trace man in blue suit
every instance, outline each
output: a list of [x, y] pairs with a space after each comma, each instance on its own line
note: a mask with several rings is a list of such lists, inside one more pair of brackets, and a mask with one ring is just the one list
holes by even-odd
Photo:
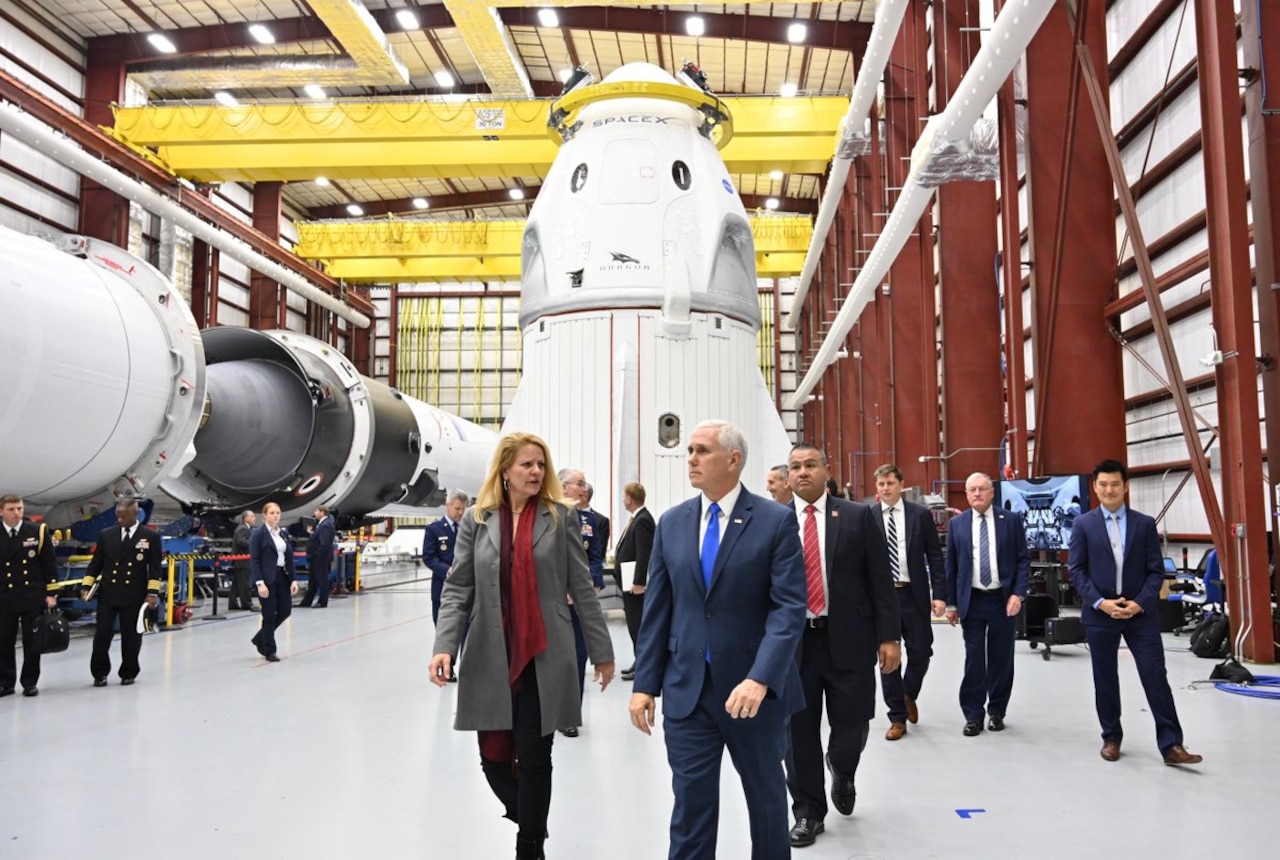
[[959, 697], [965, 720], [963, 735], [972, 737], [982, 733], [985, 710], [990, 731], [1002, 731], [1013, 682], [1016, 620], [1027, 592], [1030, 566], [1022, 520], [1002, 510], [993, 509], [994, 487], [989, 475], [975, 472], [966, 479], [966, 493], [971, 508], [949, 521], [946, 559], [946, 619], [953, 625], [961, 621], [966, 652], [964, 671]]
[[423, 564], [432, 572], [431, 595], [433, 625], [437, 622], [441, 601], [441, 596], [447, 575], [453, 563], [457, 531], [468, 502], [468, 495], [460, 490], [453, 490], [448, 495], [445, 507], [445, 516], [431, 523], [425, 528], [422, 555]]
[[1183, 747], [1183, 737], [1167, 675], [1157, 607], [1163, 576], [1163, 560], [1154, 519], [1126, 507], [1123, 500], [1128, 489], [1128, 469], [1116, 460], [1103, 460], [1092, 470], [1093, 487], [1102, 506], [1076, 518], [1070, 535], [1068, 563], [1072, 583], [1083, 600], [1082, 618], [1092, 661], [1096, 708], [1102, 730], [1101, 758], [1110, 762], [1118, 761], [1123, 736], [1117, 654], [1122, 636], [1132, 655], [1155, 723], [1157, 743], [1166, 765], [1200, 764], [1202, 756], [1190, 753]]
[[668, 510], [659, 521], [652, 550], [630, 712], [633, 725], [648, 735], [655, 720], [655, 696], [664, 695], [664, 731], [675, 796], [670, 828], [669, 860], [715, 860], [721, 762], [726, 748], [741, 778], [749, 813], [753, 860], [779, 860], [790, 857], [786, 786], [783, 769], [789, 716], [805, 706], [795, 657], [806, 617], [806, 579], [798, 524], [794, 511], [749, 492], [739, 483], [748, 450], [742, 432], [726, 421], [708, 421], [694, 428], [688, 448], [689, 482], [701, 494]]
[[330, 593], [330, 573], [333, 560], [335, 540], [335, 523], [327, 506], [318, 506], [313, 513], [317, 521], [309, 537], [306, 552], [308, 568], [308, 586], [300, 606], [309, 608], [314, 604], [321, 608], [327, 607]]

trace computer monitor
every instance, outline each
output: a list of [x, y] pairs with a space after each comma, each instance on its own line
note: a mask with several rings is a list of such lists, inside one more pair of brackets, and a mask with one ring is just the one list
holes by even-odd
[[1019, 480], [1001, 480], [996, 483], [996, 504], [1022, 519], [1029, 551], [1064, 551], [1068, 549], [1071, 531], [1075, 518], [1089, 508], [1088, 475], [1069, 475]]

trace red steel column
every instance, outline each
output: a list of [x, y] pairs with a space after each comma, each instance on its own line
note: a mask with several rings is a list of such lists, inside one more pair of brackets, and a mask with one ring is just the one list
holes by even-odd
[[[109, 54], [101, 48], [102, 40], [90, 39], [85, 74], [84, 119], [98, 126], [115, 126], [111, 106], [124, 100], [126, 69], [123, 59]], [[79, 232], [111, 243], [123, 249], [128, 245], [129, 201], [90, 179], [81, 177], [80, 182]]]
[[[927, 209], [889, 271], [890, 295], [885, 305], [891, 336], [890, 348], [892, 396], [893, 449], [907, 485], [928, 488], [939, 473], [936, 461], [919, 462], [920, 456], [934, 453], [939, 440], [936, 308], [934, 289], [932, 215]], [[928, 35], [925, 24], [926, 4], [918, 0], [908, 7], [885, 74], [886, 162], [885, 175], [889, 186], [895, 189], [904, 186], [910, 167], [909, 157], [928, 116]], [[895, 203], [899, 194], [895, 190], [887, 199]]]
[[[1114, 294], [1116, 251], [1114, 193], [1104, 150], [1084, 86], [1072, 87], [1073, 35], [1064, 5], [1054, 7], [1028, 48], [1026, 60], [1028, 107], [1027, 145], [1028, 225], [1032, 265], [1031, 273], [1035, 393], [1035, 464], [1040, 475], [1081, 473], [1106, 456], [1126, 460], [1123, 384], [1120, 349], [1106, 331], [1104, 309]], [[1099, 71], [1106, 70], [1105, 3], [1096, 0], [1087, 4], [1085, 39]], [[1059, 197], [1063, 182], [1067, 183], [1066, 217], [1060, 219]], [[1075, 125], [1072, 140], [1064, 139], [1063, 128]], [[1061, 248], [1061, 257], [1055, 260], [1055, 248]]]
[[[1279, 523], [1275, 518], [1280, 511], [1280, 471], [1276, 465], [1280, 456], [1280, 287], [1280, 219], [1274, 209], [1280, 206], [1280, 64], [1274, 61], [1263, 69], [1260, 52], [1267, 57], [1280, 57], [1280, 10], [1269, 4], [1264, 14], [1256, 4], [1242, 3], [1241, 22], [1244, 65], [1265, 76], [1253, 81], [1244, 94], [1247, 125], [1252, 203], [1264, 412], [1271, 419], [1267, 422], [1265, 448], [1268, 452], [1270, 482], [1266, 491], [1272, 515], [1271, 524], [1273, 550], [1280, 550]], [[1264, 90], [1267, 94], [1267, 104], [1261, 103]]]
[[[1244, 170], [1236, 60], [1235, 14], [1231, 0], [1196, 0], [1197, 57], [1204, 154], [1212, 313], [1220, 350], [1239, 354], [1216, 366], [1216, 381], [1221, 440], [1224, 514], [1233, 537], [1221, 550], [1234, 638], [1247, 616], [1250, 632], [1244, 640], [1244, 657], [1267, 664], [1275, 661], [1267, 558], [1265, 504], [1262, 498], [1260, 417], [1257, 404], [1252, 282], [1248, 246], [1247, 193]], [[1243, 584], [1237, 576], [1247, 570], [1250, 582]]]
[[[996, 278], [997, 234], [997, 211], [994, 182], [959, 181], [942, 184], [938, 190], [938, 256], [940, 271], [944, 437], [945, 452], [999, 447], [1005, 428], [1001, 371], [1000, 308]], [[934, 73], [937, 96], [936, 112], [942, 112], [980, 45], [978, 0], [952, 0], [935, 10]], [[954, 454], [944, 461], [930, 461], [930, 465], [943, 467], [930, 476], [961, 482], [974, 471], [985, 471], [995, 477], [999, 453], [993, 450], [975, 450]], [[963, 483], [950, 483], [941, 491], [950, 506], [960, 509], [966, 508]]]
[[[259, 330], [285, 328], [287, 318], [284, 292], [277, 282], [256, 271], [251, 271], [249, 307], [250, 327]], [[253, 189], [253, 227], [271, 239], [278, 241], [280, 234], [280, 220], [282, 212], [282, 182], [257, 182]]]

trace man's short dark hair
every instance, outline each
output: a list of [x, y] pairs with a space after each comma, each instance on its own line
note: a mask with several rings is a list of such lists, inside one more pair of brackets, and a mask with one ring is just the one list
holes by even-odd
[[13, 494], [11, 493], [0, 496], [0, 507], [12, 504], [23, 503], [23, 497], [18, 494]]
[[873, 474], [876, 479], [893, 475], [900, 484], [904, 480], [902, 470], [894, 463], [887, 463], [878, 467]]
[[320, 505], [322, 506], [317, 506], [316, 511], [319, 515], [320, 519], [321, 518], [327, 517], [330, 512], [329, 508], [326, 506]]
[[118, 500], [115, 506], [117, 509], [122, 508], [128, 509], [131, 508], [135, 509], [138, 508], [138, 499], [130, 497], [126, 497]]
[[789, 456], [799, 450], [811, 450], [815, 451], [819, 454], [821, 461], [824, 466], [828, 463], [826, 452], [818, 445], [805, 441], [801, 441], [792, 446]]
[[1123, 482], [1127, 483], [1129, 480], [1129, 476], [1127, 468], [1124, 464], [1117, 460], [1111, 459], [1105, 459], [1097, 464], [1092, 471], [1091, 478], [1091, 482], [1095, 482], [1100, 474], [1107, 473], [1120, 473]]

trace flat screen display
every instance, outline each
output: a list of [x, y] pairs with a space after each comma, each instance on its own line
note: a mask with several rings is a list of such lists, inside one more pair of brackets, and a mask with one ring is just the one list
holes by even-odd
[[1022, 519], [1029, 550], [1059, 551], [1068, 549], [1071, 531], [1075, 518], [1089, 508], [1088, 479], [1087, 474], [1016, 480], [1001, 480], [996, 482], [996, 504]]

